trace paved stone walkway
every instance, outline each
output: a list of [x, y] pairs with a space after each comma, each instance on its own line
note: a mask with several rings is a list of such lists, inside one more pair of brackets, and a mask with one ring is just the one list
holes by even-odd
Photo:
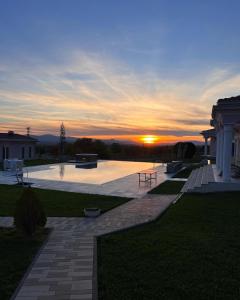
[[[148, 195], [139, 199], [134, 199], [106, 213], [95, 219], [85, 218], [48, 218], [47, 226], [54, 228], [47, 242], [34, 262], [30, 271], [25, 277], [19, 289], [16, 293], [15, 300], [60, 300], [79, 299], [83, 300], [96, 299], [94, 286], [95, 286], [96, 275], [94, 271], [94, 261], [95, 237], [104, 234], [128, 228], [154, 220], [174, 201], [176, 195]], [[8, 217], [0, 217], [0, 226], [12, 226], [12, 218]]]

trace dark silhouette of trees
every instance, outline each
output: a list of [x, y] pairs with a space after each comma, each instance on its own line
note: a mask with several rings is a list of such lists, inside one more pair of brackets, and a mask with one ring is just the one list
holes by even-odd
[[94, 153], [98, 154], [99, 158], [101, 158], [105, 159], [109, 158], [109, 151], [108, 147], [105, 143], [100, 140], [96, 140], [89, 138], [80, 138], [82, 139], [77, 139], [73, 145], [73, 150], [74, 154], [83, 153]]
[[185, 154], [185, 158], [188, 159], [194, 158], [192, 157], [195, 155], [196, 151], [196, 146], [191, 142], [186, 143], [187, 145], [187, 149]]
[[[193, 158], [199, 160], [200, 158], [200, 146], [196, 147], [193, 143], [189, 142], [179, 142], [174, 145], [153, 145], [129, 144], [122, 144], [117, 142], [113, 142], [109, 144], [101, 140], [89, 138], [81, 138], [72, 143], [65, 143], [65, 160], [75, 159], [75, 154], [86, 153], [96, 153], [100, 159], [128, 160], [137, 161], [157, 161], [168, 162], [174, 160], [178, 160], [191, 159]], [[56, 145], [38, 145], [39, 155], [54, 157], [59, 159], [59, 147], [56, 143]]]
[[110, 149], [111, 153], [116, 154], [118, 154], [122, 152], [122, 148], [121, 144], [120, 144], [116, 142], [115, 142], [111, 144]]
[[189, 142], [179, 142], [174, 145], [173, 150], [176, 159], [182, 159], [180, 160], [187, 159], [192, 159], [196, 152], [196, 147], [193, 143]]

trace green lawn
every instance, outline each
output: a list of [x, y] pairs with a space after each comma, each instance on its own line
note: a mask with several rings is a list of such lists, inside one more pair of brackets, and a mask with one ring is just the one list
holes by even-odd
[[46, 230], [42, 233], [37, 234], [34, 238], [30, 239], [31, 238], [24, 237], [12, 229], [8, 229], [0, 228], [0, 300], [9, 300], [10, 298], [27, 269], [47, 235], [48, 231]]
[[178, 194], [181, 190], [183, 186], [186, 183], [183, 181], [175, 181], [167, 180], [156, 187], [147, 193], [154, 194]]
[[26, 160], [24, 161], [24, 165], [28, 167], [29, 166], [34, 166], [41, 165], [50, 164], [59, 163], [59, 160], [53, 159], [36, 159], [32, 160]]
[[[57, 216], [74, 217], [78, 217], [83, 216], [83, 207], [96, 207], [100, 208], [104, 212], [124, 203], [130, 199], [128, 198], [88, 194], [75, 193], [59, 191], [38, 189], [34, 188], [45, 209], [47, 216]], [[0, 185], [0, 216], [12, 216], [14, 213], [16, 200], [20, 197], [23, 187], [20, 186]]]
[[[59, 163], [59, 160], [50, 159], [46, 160], [48, 159], [36, 159], [32, 160], [25, 160], [24, 162], [24, 166], [28, 167], [30, 166], [34, 166], [41, 165], [50, 164]], [[0, 163], [0, 171], [3, 170], [3, 163]]]
[[99, 300], [118, 300], [122, 299], [133, 300], [139, 299], [144, 300], [160, 300], [205, 300], [209, 299], [226, 300], [240, 299], [240, 241], [239, 237], [240, 231], [240, 193], [235, 192], [203, 195], [186, 195], [174, 205], [161, 217], [153, 223], [118, 233], [105, 236], [98, 239], [98, 260]]

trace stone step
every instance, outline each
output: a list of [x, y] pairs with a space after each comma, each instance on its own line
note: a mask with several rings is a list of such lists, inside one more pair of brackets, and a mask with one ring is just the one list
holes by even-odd
[[202, 179], [202, 184], [207, 184], [209, 181], [209, 171], [211, 170], [208, 165], [204, 167]]
[[215, 182], [215, 178], [214, 173], [212, 165], [211, 168], [210, 181], [208, 182]]
[[198, 187], [200, 187], [202, 183], [202, 179], [204, 170], [204, 167], [200, 167], [202, 168], [199, 168], [198, 174], [193, 188]]
[[204, 190], [206, 185], [211, 182], [215, 182], [213, 169], [212, 166], [213, 165], [207, 165], [202, 167], [201, 167], [192, 171], [191, 175], [190, 175], [188, 180], [184, 186], [181, 191], [182, 193], [198, 191], [202, 189], [203, 190]]
[[205, 167], [204, 168], [202, 176], [201, 184], [207, 184], [208, 182], [208, 176], [209, 170], [208, 172], [208, 167], [207, 166]]
[[194, 176], [195, 176], [196, 170], [193, 170], [190, 175], [187, 182], [186, 182], [181, 191], [183, 193], [187, 191], [189, 187], [191, 181]]
[[199, 185], [199, 181], [201, 180], [201, 176], [200, 178], [202, 171], [202, 167], [198, 168], [196, 171], [196, 175], [194, 179], [190, 185], [189, 188], [192, 189], [197, 185]]
[[193, 181], [194, 183], [197, 175], [197, 170], [199, 169], [196, 169], [192, 171], [188, 179], [188, 180], [183, 187], [181, 191], [182, 193], [187, 192], [187, 191], [190, 187], [191, 186], [193, 185]]

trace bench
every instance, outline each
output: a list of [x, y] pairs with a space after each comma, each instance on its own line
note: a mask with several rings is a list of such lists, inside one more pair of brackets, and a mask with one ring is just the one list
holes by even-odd
[[139, 183], [142, 182], [146, 182], [150, 181], [151, 183], [151, 180], [157, 180], [157, 170], [151, 169], [147, 169], [149, 170], [144, 170], [137, 173], [139, 177]]

